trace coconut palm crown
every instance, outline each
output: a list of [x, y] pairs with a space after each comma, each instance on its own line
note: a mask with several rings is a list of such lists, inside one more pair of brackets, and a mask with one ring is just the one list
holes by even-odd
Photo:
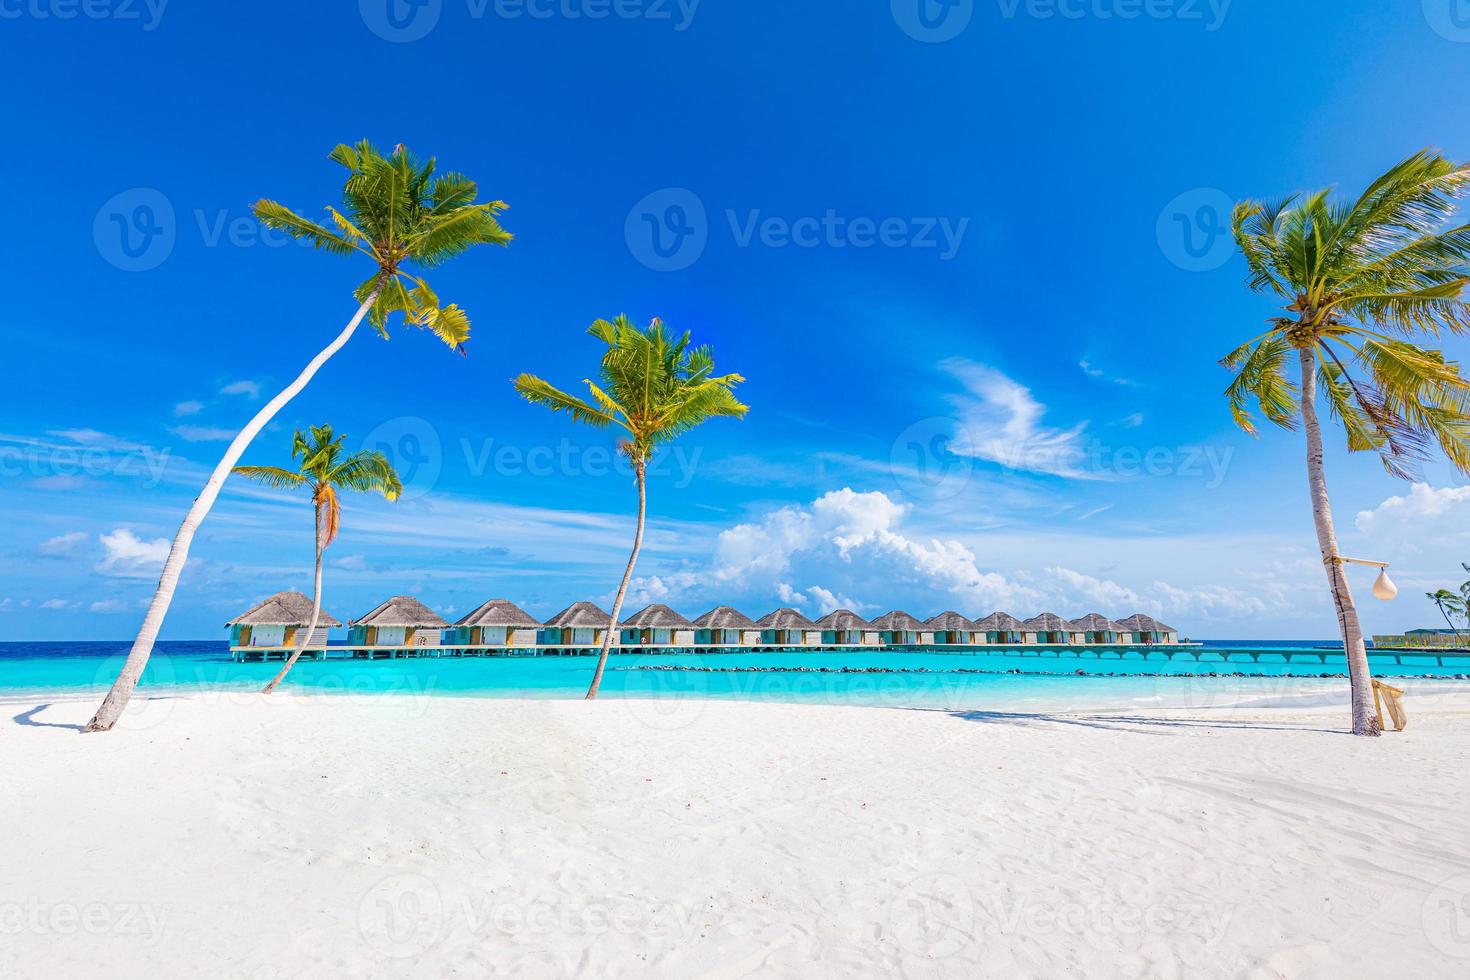
[[689, 349], [689, 333], [674, 338], [655, 317], [647, 328], [639, 327], [622, 314], [612, 321], [597, 319], [587, 332], [608, 345], [600, 363], [599, 382], [584, 378], [591, 399], [576, 397], [531, 374], [522, 374], [512, 383], [527, 401], [571, 414], [574, 419], [596, 428], [619, 427], [628, 434], [620, 448], [636, 467], [644, 465], [658, 447], [714, 417], [743, 417], [749, 408], [735, 398], [732, 388], [745, 380], [740, 374], [714, 376], [713, 356], [708, 346]]
[[431, 331], [447, 344], [462, 352], [471, 330], [467, 314], [456, 304], [443, 305], [425, 279], [404, 267], [411, 265], [427, 271], [479, 244], [507, 245], [513, 237], [498, 224], [497, 215], [507, 207], [502, 201], [476, 202], [477, 184], [458, 172], [436, 173], [435, 159], [419, 162], [401, 143], [386, 157], [365, 139], [354, 146], [338, 145], [329, 156], [349, 171], [340, 208], [327, 206], [333, 228], [311, 220], [274, 201], [262, 198], [253, 207], [262, 224], [336, 255], [364, 254], [377, 265], [375, 273], [355, 289], [358, 302], [366, 302], [377, 291], [368, 320], [386, 338], [388, 317], [401, 312], [408, 323]]
[[1470, 388], [1454, 362], [1405, 338], [1470, 333], [1470, 309], [1463, 292], [1470, 279], [1470, 224], [1444, 228], [1470, 186], [1470, 165], [1455, 164], [1426, 149], [1390, 169], [1352, 203], [1331, 201], [1328, 189], [1271, 203], [1250, 200], [1239, 203], [1233, 213], [1233, 235], [1247, 262], [1250, 288], [1285, 299], [1284, 315], [1272, 317], [1269, 331], [1232, 351], [1221, 363], [1238, 371], [1227, 393], [1236, 423], [1247, 432], [1257, 432], [1246, 404], [1253, 399], [1269, 421], [1294, 429], [1299, 418], [1301, 383], [1288, 377], [1287, 362], [1293, 351], [1311, 351], [1316, 362], [1315, 383], [1346, 432], [1349, 450], [1376, 452], [1393, 475], [1408, 478], [1433, 442], [1457, 468], [1470, 473]]

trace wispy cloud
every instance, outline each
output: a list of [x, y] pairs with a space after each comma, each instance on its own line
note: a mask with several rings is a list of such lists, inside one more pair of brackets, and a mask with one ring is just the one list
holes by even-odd
[[1135, 382], [1129, 378], [1112, 373], [1105, 369], [1094, 364], [1086, 359], [1081, 359], [1078, 366], [1087, 376], [1095, 379], [1104, 380], [1120, 386], [1132, 386]]
[[215, 427], [192, 425], [181, 425], [170, 428], [170, 432], [188, 442], [198, 442], [227, 441], [231, 440], [238, 434], [236, 430], [220, 427]]
[[204, 407], [203, 402], [196, 400], [189, 400], [180, 402], [174, 406], [174, 415], [177, 417], [185, 417], [195, 415], [202, 411]]
[[959, 358], [943, 360], [939, 367], [963, 384], [966, 393], [949, 397], [959, 424], [949, 448], [953, 453], [999, 464], [1011, 469], [1075, 479], [1102, 480], [1107, 476], [1085, 469], [1087, 422], [1080, 422], [1066, 429], [1044, 425], [1046, 409], [1033, 395], [1030, 389], [992, 368]]
[[36, 551], [39, 556], [56, 558], [69, 557], [77, 553], [80, 546], [89, 536], [85, 532], [77, 531], [49, 538], [37, 546]]
[[261, 387], [259, 382], [251, 380], [237, 380], [221, 387], [219, 393], [226, 396], [243, 396], [253, 400], [260, 397]]

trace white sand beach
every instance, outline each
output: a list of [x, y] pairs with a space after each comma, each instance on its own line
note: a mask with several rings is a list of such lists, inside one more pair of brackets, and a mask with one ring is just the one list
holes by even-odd
[[872, 977], [1465, 977], [1470, 965], [1470, 696], [1411, 706], [1411, 728], [1375, 741], [1343, 736], [1341, 708], [1039, 716], [725, 702], [540, 701], [272, 696], [140, 700], [116, 733], [78, 736], [92, 701], [7, 703], [0, 739], [0, 977]]

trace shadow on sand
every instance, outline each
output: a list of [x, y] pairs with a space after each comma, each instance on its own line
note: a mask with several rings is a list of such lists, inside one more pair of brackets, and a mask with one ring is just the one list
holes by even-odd
[[[1154, 735], [1179, 735], [1191, 730], [1211, 729], [1225, 731], [1282, 731], [1339, 735], [1347, 735], [1346, 727], [1340, 729], [1326, 728], [1311, 724], [1274, 724], [1266, 721], [1245, 719], [1170, 718], [1144, 715], [1074, 714], [972, 710], [944, 711], [957, 719], [978, 723], [1011, 725], [1023, 727], [1052, 724], [1077, 726], [1109, 731]], [[905, 710], [940, 711], [944, 709], [913, 708]]]
[[81, 724], [56, 723], [37, 720], [36, 716], [43, 711], [52, 707], [52, 703], [44, 703], [13, 716], [13, 720], [18, 724], [29, 727], [48, 728], [67, 730], [81, 733], [85, 726]]

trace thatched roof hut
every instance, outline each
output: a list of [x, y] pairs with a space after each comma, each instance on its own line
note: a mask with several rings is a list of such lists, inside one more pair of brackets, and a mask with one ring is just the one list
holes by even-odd
[[1115, 633], [1125, 631], [1121, 626], [1098, 613], [1094, 612], [1076, 620], [1071, 621], [1068, 625], [1073, 632], [1110, 632]]
[[1025, 632], [1025, 625], [1018, 619], [1007, 612], [995, 612], [978, 620], [976, 626], [977, 630], [989, 632]]
[[848, 609], [840, 609], [829, 613], [816, 621], [816, 626], [826, 631], [854, 631], [871, 630], [874, 626]]
[[690, 629], [694, 627], [692, 623], [667, 605], [654, 603], [625, 618], [621, 625], [624, 628], [651, 629]]
[[1169, 626], [1146, 614], [1136, 613], [1126, 618], [1118, 621], [1117, 625], [1124, 631], [1133, 632], [1174, 633], [1179, 632], [1173, 627]]
[[765, 615], [757, 621], [757, 625], [763, 629], [778, 630], [794, 630], [817, 629], [816, 624], [796, 610], [788, 607], [783, 607]]
[[486, 602], [454, 624], [457, 627], [491, 627], [524, 628], [539, 627], [543, 624], [507, 599], [493, 599]]
[[901, 610], [893, 610], [871, 621], [872, 628], [885, 632], [918, 632], [924, 629], [923, 624], [916, 618]]
[[1024, 630], [1028, 632], [1069, 632], [1069, 625], [1067, 620], [1057, 614], [1048, 612], [1040, 614], [1025, 621], [1022, 625]]
[[547, 619], [543, 626], [555, 628], [607, 628], [611, 622], [611, 615], [593, 603], [585, 601], [575, 603]]
[[980, 628], [972, 621], [954, 611], [946, 611], [925, 621], [923, 625], [925, 629], [940, 632], [975, 632]]
[[754, 630], [758, 628], [757, 624], [742, 613], [730, 606], [719, 606], [701, 615], [693, 621], [693, 626], [699, 629], [716, 630]]
[[[313, 601], [299, 591], [286, 591], [274, 594], [227, 623], [225, 627], [244, 626], [310, 626]], [[318, 628], [334, 628], [342, 625], [337, 619], [322, 609], [318, 618]]]
[[360, 617], [349, 623], [353, 626], [390, 627], [414, 627], [441, 628], [449, 625], [445, 620], [413, 596], [394, 596]]

